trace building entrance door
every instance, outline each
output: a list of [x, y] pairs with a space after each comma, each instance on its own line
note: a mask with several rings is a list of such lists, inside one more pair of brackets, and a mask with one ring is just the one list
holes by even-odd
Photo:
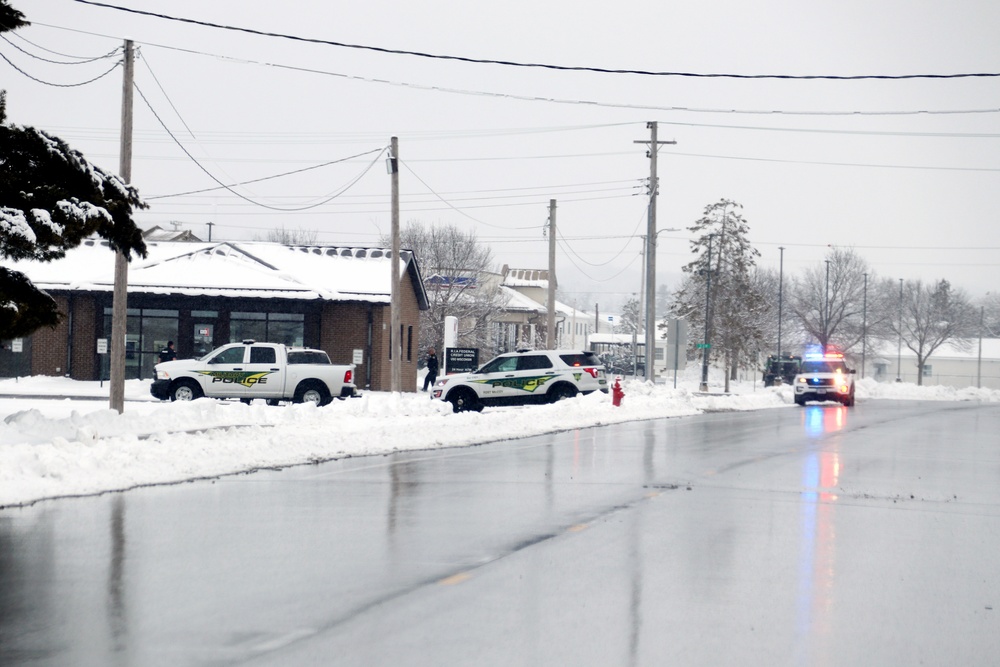
[[212, 323], [195, 323], [193, 329], [193, 351], [195, 358], [200, 358], [206, 355], [214, 349], [214, 335], [215, 325], [213, 321]]

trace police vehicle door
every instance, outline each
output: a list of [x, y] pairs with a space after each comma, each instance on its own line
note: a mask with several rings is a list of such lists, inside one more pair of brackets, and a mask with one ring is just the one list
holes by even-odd
[[245, 394], [245, 386], [243, 382], [246, 376], [244, 361], [247, 353], [247, 345], [236, 345], [222, 350], [207, 360], [207, 369], [199, 372], [202, 387], [206, 396], [212, 396], [242, 398]]
[[535, 354], [518, 357], [518, 374], [519, 390], [539, 397], [544, 396], [548, 390], [548, 382], [553, 378], [553, 371], [551, 359], [545, 354]]
[[249, 359], [246, 365], [247, 376], [244, 382], [247, 398], [276, 398], [281, 396], [283, 380], [281, 370], [277, 362], [275, 346], [251, 345], [249, 351]]
[[493, 360], [483, 367], [480, 374], [472, 376], [470, 380], [480, 385], [479, 394], [481, 399], [500, 399], [519, 394], [517, 376], [518, 358], [514, 356], [508, 357], [499, 357]]

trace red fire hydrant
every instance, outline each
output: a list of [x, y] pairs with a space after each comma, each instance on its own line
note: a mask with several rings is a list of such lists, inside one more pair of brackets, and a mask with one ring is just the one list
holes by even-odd
[[621, 386], [621, 378], [617, 376], [614, 383], [612, 386], [612, 401], [614, 406], [620, 406], [625, 394]]

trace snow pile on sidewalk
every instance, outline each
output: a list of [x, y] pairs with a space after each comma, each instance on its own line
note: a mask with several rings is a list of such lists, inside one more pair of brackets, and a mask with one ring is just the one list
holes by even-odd
[[[130, 381], [126, 386], [126, 411], [119, 415], [100, 400], [42, 398], [55, 395], [106, 396], [107, 386], [49, 378], [23, 378], [18, 382], [0, 380], [0, 395], [17, 393], [20, 397], [0, 401], [0, 507], [30, 503], [44, 498], [90, 494], [354, 456], [384, 454], [398, 451], [463, 446], [612, 423], [724, 411], [785, 407], [793, 404], [790, 387], [763, 389], [760, 385], [734, 384], [734, 393], [704, 395], [690, 390], [626, 380], [624, 405], [614, 408], [608, 395], [598, 393], [548, 405], [487, 409], [482, 413], [452, 414], [450, 404], [430, 400], [426, 394], [370, 392], [361, 397], [318, 408], [312, 405], [267, 406], [260, 400], [249, 406], [235, 401], [204, 399], [186, 403], [164, 403], [148, 400], [148, 382]], [[1000, 400], [1000, 392], [944, 392], [939, 388], [919, 388], [862, 381], [858, 386], [859, 398], [889, 397]]]

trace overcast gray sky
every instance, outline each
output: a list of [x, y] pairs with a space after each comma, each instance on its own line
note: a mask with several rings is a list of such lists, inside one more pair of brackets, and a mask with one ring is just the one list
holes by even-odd
[[[854, 246], [880, 277], [951, 281], [976, 296], [1000, 288], [1000, 228], [996, 196], [1000, 189], [1000, 77], [889, 80], [759, 79], [653, 76], [483, 64], [335, 46], [177, 22], [69, 0], [12, 0], [33, 24], [1, 42], [0, 75], [11, 122], [49, 129], [111, 172], [118, 168], [122, 68], [86, 86], [60, 87], [98, 77], [119, 58], [60, 65], [111, 52], [128, 36], [140, 46], [135, 82], [150, 104], [135, 96], [133, 182], [153, 207], [139, 215], [140, 226], [180, 224], [205, 239], [213, 221], [213, 239], [251, 239], [273, 228], [318, 230], [321, 243], [372, 245], [389, 230], [389, 177], [378, 153], [394, 134], [400, 140], [402, 219], [472, 229], [493, 251], [498, 265], [545, 268], [548, 241], [542, 236], [550, 199], [558, 200], [557, 276], [569, 299], [615, 305], [639, 290], [649, 162], [638, 140], [649, 139], [648, 121], [658, 121], [660, 139], [678, 142], [660, 149], [659, 227], [686, 228], [720, 197], [741, 202], [762, 266], [777, 268], [782, 245], [786, 277], [821, 261], [830, 246]], [[1000, 3], [977, 0], [938, 2], [922, 0], [803, 2], [624, 2], [510, 0], [489, 5], [454, 1], [345, 3], [175, 0], [169, 3], [110, 0], [110, 4], [194, 20], [318, 40], [476, 59], [591, 68], [710, 74], [828, 76], [1000, 73]], [[659, 235], [658, 282], [674, 286], [690, 256], [686, 230]], [[222, 189], [167, 197], [218, 186], [206, 172], [228, 185], [334, 162], [328, 166], [234, 188], [245, 200]]]

